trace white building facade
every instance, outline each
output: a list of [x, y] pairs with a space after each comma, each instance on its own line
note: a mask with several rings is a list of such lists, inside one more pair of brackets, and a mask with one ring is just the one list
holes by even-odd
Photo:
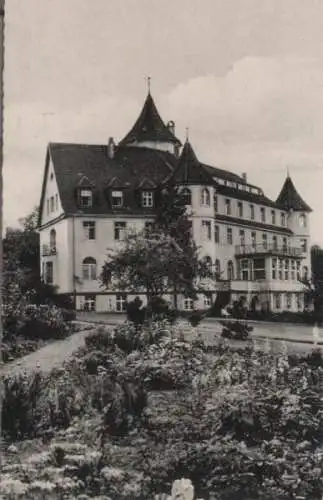
[[210, 291], [207, 295], [202, 292], [195, 303], [183, 297], [177, 298], [180, 309], [207, 309], [220, 290], [230, 290], [232, 301], [244, 297], [249, 308], [277, 311], [302, 311], [304, 307], [304, 286], [301, 280], [310, 278], [310, 209], [298, 193], [289, 175], [276, 201], [268, 199], [261, 189], [248, 183], [246, 177], [200, 163], [187, 140], [181, 151], [181, 144], [174, 134], [174, 122], [164, 124], [149, 93], [141, 113], [133, 128], [117, 146], [111, 138], [107, 145], [49, 144], [47, 151], [40, 206], [39, 222], [42, 276], [45, 282], [57, 286], [58, 293], [73, 296], [77, 309], [122, 312], [133, 295], [104, 288], [99, 277], [109, 249], [114, 249], [121, 245], [127, 231], [140, 231], [153, 220], [157, 201], [156, 191], [162, 183], [171, 178], [184, 190], [194, 238], [201, 251], [201, 256], [208, 260], [217, 278], [202, 285]]

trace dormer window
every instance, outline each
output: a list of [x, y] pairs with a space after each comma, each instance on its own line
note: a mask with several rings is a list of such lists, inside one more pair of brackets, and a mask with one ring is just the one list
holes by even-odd
[[142, 194], [142, 206], [146, 208], [152, 208], [154, 203], [153, 204], [154, 200], [153, 193], [152, 191], [143, 191]]
[[192, 199], [191, 190], [187, 188], [186, 188], [181, 191], [181, 195], [183, 200], [184, 205], [188, 206], [192, 204]]
[[79, 196], [79, 201], [80, 207], [85, 208], [89, 208], [93, 206], [93, 194], [91, 189], [80, 189]]
[[121, 191], [112, 191], [111, 195], [112, 203], [112, 207], [122, 207], [123, 205], [123, 192]]

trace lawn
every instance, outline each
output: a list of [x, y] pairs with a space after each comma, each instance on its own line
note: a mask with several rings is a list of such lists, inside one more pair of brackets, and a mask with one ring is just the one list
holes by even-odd
[[259, 352], [249, 346], [236, 348], [220, 340], [210, 348], [199, 340], [184, 341], [177, 326], [161, 325], [155, 324], [140, 334], [136, 334], [132, 325], [118, 325], [114, 331], [101, 327], [86, 339], [86, 346], [78, 351], [63, 367], [48, 374], [19, 375], [7, 378], [4, 407], [2, 415], [5, 441], [5, 452], [0, 485], [0, 494], [7, 498], [70, 498], [153, 499], [155, 494], [170, 494], [173, 482], [183, 478], [191, 480], [195, 490], [195, 498], [233, 500], [322, 499], [323, 431], [323, 362], [320, 352], [314, 350], [307, 358], [285, 353]]

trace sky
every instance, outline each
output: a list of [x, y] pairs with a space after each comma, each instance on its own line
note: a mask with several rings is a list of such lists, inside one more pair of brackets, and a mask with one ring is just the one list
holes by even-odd
[[117, 142], [129, 131], [141, 110], [147, 91], [146, 77], [151, 76], [151, 91], [164, 122], [175, 120], [176, 134], [183, 141], [188, 126], [190, 140], [200, 160], [239, 174], [246, 171], [249, 182], [262, 187], [269, 197], [276, 198], [283, 184], [288, 170], [299, 192], [312, 208], [311, 223], [312, 243], [323, 245], [323, 224], [321, 220], [323, 181], [323, 1], [317, 0], [167, 0], [7, 0], [5, 36], [4, 187], [4, 226], [13, 226], [39, 203], [47, 142], [80, 142], [105, 144], [112, 135]]

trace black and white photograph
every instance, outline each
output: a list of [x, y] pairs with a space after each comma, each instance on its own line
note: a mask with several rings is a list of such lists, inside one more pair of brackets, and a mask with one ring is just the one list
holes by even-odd
[[323, 500], [323, 80], [323, 1], [309, 0], [0, 0], [0, 433], [0, 500]]

